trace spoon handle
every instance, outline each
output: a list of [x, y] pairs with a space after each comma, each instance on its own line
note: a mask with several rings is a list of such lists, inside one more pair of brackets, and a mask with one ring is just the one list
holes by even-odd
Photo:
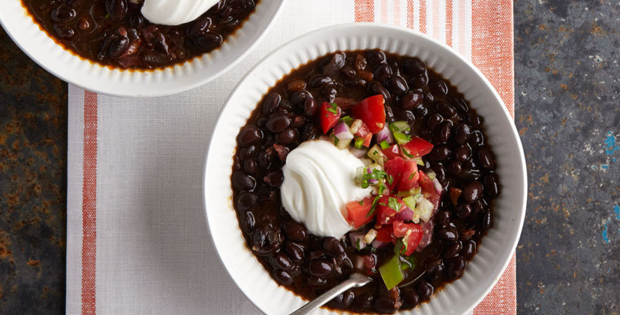
[[370, 278], [361, 274], [354, 273], [346, 280], [321, 295], [300, 308], [289, 315], [304, 315], [309, 313], [315, 309], [323, 305], [341, 293], [352, 287], [360, 287], [373, 280]]

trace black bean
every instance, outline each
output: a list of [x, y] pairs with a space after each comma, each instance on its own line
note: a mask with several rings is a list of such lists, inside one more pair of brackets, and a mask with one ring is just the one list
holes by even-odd
[[265, 169], [269, 169], [271, 166], [273, 161], [274, 155], [274, 151], [270, 149], [266, 150], [264, 150], [258, 153], [257, 158], [258, 164], [261, 168]]
[[462, 195], [467, 203], [471, 204], [477, 200], [482, 197], [483, 192], [483, 188], [482, 184], [478, 181], [474, 181], [470, 183], [464, 188]]
[[302, 140], [305, 141], [312, 140], [320, 136], [320, 132], [318, 128], [315, 124], [311, 123], [309, 123], [304, 126], [304, 128], [302, 132]]
[[252, 250], [260, 255], [266, 255], [274, 252], [278, 250], [282, 244], [283, 240], [282, 236], [280, 233], [280, 231], [275, 229], [269, 225], [264, 224], [256, 227], [256, 228], [252, 236]]
[[450, 139], [452, 128], [452, 122], [450, 121], [445, 121], [440, 127], [438, 135], [437, 133], [437, 138], [438, 142], [446, 142]]
[[385, 55], [382, 51], [378, 50], [373, 50], [366, 53], [366, 60], [372, 64], [378, 64], [383, 62], [386, 60], [386, 56]]
[[381, 63], [377, 65], [376, 65], [373, 70], [374, 77], [377, 81], [382, 82], [389, 78], [393, 74], [392, 71], [391, 67], [385, 63]]
[[267, 184], [272, 187], [280, 187], [283, 181], [283, 175], [282, 171], [276, 171], [274, 172], [269, 172], [265, 177], [264, 175], [263, 181]]
[[242, 147], [246, 147], [252, 144], [260, 141], [263, 137], [262, 131], [253, 125], [245, 125], [240, 131], [237, 137], [238, 144]]
[[272, 274], [273, 277], [279, 284], [287, 286], [292, 284], [293, 283], [293, 279], [290, 274], [286, 271], [285, 270], [275, 269]]
[[478, 149], [478, 158], [480, 162], [480, 165], [483, 169], [488, 170], [493, 170], [496, 168], [495, 161], [491, 152], [487, 147], [483, 146]]
[[459, 112], [463, 113], [467, 113], [469, 111], [469, 107], [466, 101], [462, 98], [457, 98], [459, 99], [453, 99], [451, 102]]
[[462, 164], [458, 161], [453, 161], [449, 163], [448, 166], [447, 170], [449, 174], [455, 175], [459, 175], [462, 171]]
[[396, 119], [393, 110], [391, 106], [387, 106], [385, 107], [386, 117], [386, 121], [389, 123], [391, 123], [395, 121]]
[[362, 87], [366, 85], [367, 83], [367, 81], [363, 79], [356, 78], [354, 79], [345, 79], [344, 81], [344, 85], [348, 87]]
[[243, 215], [242, 226], [242, 227], [246, 233], [249, 233], [253, 231], [255, 227], [256, 221], [254, 215], [250, 210]]
[[438, 161], [442, 161], [446, 160], [450, 156], [451, 152], [450, 148], [446, 145], [439, 145], [434, 147], [429, 156], [430, 159], [433, 160]]
[[317, 74], [312, 76], [309, 80], [309, 85], [314, 88], [321, 87], [325, 85], [331, 85], [333, 82], [331, 78], [327, 76], [321, 74]]
[[402, 63], [402, 67], [405, 73], [410, 74], [416, 74], [425, 73], [427, 69], [426, 65], [423, 61], [418, 58], [405, 58]]
[[61, 38], [65, 39], [69, 39], [73, 37], [75, 33], [75, 31], [70, 27], [64, 24], [54, 24], [53, 27], [56, 34]]
[[337, 91], [334, 87], [326, 87], [322, 89], [320, 93], [320, 99], [327, 102], [332, 103], [334, 102], [336, 97]]
[[402, 101], [402, 105], [403, 109], [410, 110], [418, 108], [422, 103], [423, 99], [423, 95], [422, 92], [418, 91], [412, 91], [404, 95]]
[[338, 74], [340, 69], [345, 65], [345, 61], [346, 55], [344, 52], [339, 52], [325, 58], [329, 58], [329, 59], [322, 68], [322, 73], [325, 75], [332, 77], [337, 77]]
[[444, 226], [448, 226], [450, 223], [451, 218], [451, 214], [450, 211], [446, 210], [440, 210], [437, 214], [435, 220], [439, 225]]
[[298, 92], [304, 90], [306, 87], [306, 82], [300, 79], [296, 79], [291, 81], [287, 84], [287, 90], [293, 92]]
[[246, 173], [239, 171], [232, 173], [232, 182], [234, 187], [240, 190], [245, 191], [253, 191], [256, 186], [256, 180], [251, 176], [246, 174]]
[[372, 94], [373, 95], [379, 95], [379, 94], [383, 95], [383, 96], [386, 101], [391, 99], [391, 95], [388, 90], [379, 83], [377, 82], [373, 82], [368, 85], [368, 89]]
[[203, 49], [207, 51], [209, 51], [215, 49], [221, 45], [223, 41], [223, 37], [219, 34], [213, 33], [206, 33], [195, 40], [196, 44]]
[[244, 148], [240, 148], [238, 154], [241, 159], [247, 159], [251, 158], [255, 154], [257, 149], [255, 145], [251, 145], [249, 146]]
[[386, 86], [388, 89], [393, 95], [402, 96], [407, 92], [409, 88], [406, 81], [401, 77], [399, 76], [393, 76], [386, 80]]
[[409, 81], [409, 86], [412, 88], [421, 89], [424, 87], [428, 84], [428, 78], [426, 74], [424, 72], [423, 74], [416, 76], [412, 77]]
[[336, 258], [341, 259], [344, 257], [345, 253], [344, 247], [342, 246], [341, 242], [336, 239], [337, 238], [330, 237], [326, 237], [323, 242], [323, 247], [326, 253], [330, 256]]
[[466, 218], [471, 215], [472, 211], [472, 207], [470, 205], [466, 204], [460, 204], [455, 207], [454, 212], [455, 215], [460, 218]]
[[477, 251], [477, 245], [475, 241], [473, 240], [469, 240], [464, 243], [464, 245], [461, 254], [464, 258], [469, 259], [473, 258]]
[[442, 280], [444, 269], [443, 261], [441, 259], [433, 261], [427, 265], [426, 270], [426, 278], [432, 283], [438, 283]]
[[433, 294], [434, 292], [434, 287], [429, 283], [425, 281], [421, 281], [418, 285], [417, 289], [421, 301], [428, 301]]
[[419, 106], [415, 111], [416, 115], [420, 117], [425, 118], [429, 112], [427, 108], [423, 106]]
[[429, 103], [433, 103], [435, 100], [435, 96], [431, 93], [429, 92], [425, 94], [425, 100]]
[[471, 135], [471, 126], [465, 123], [460, 123], [462, 124], [457, 125], [455, 129], [455, 134], [454, 138], [457, 143], [462, 144], [466, 144], [469, 139]]
[[291, 98], [291, 105], [297, 108], [303, 108], [303, 107], [307, 98], [313, 98], [313, 97], [308, 91], [302, 90], [304, 91], [299, 91], [294, 93]]
[[59, 6], [53, 10], [51, 11], [51, 15], [50, 15], [53, 21], [64, 23], [68, 22], [72, 20], [77, 16], [77, 12], [73, 8], [68, 5], [63, 3]]
[[354, 79], [356, 76], [356, 71], [353, 67], [349, 65], [345, 65], [341, 70], [340, 72], [346, 77], [350, 79]]
[[463, 242], [457, 241], [449, 247], [448, 247], [444, 253], [444, 257], [447, 259], [451, 259], [455, 258], [460, 255], [460, 251], [461, 251], [463, 246], [462, 243]]
[[255, 193], [241, 192], [243, 193], [240, 193], [236, 200], [235, 209], [238, 211], [247, 211], [252, 209], [256, 204], [258, 199]]
[[454, 154], [454, 158], [458, 161], [463, 162], [469, 159], [471, 155], [471, 148], [466, 144], [457, 147]]
[[292, 266], [294, 265], [290, 258], [285, 254], [281, 252], [274, 257], [273, 258], [274, 265], [279, 268], [287, 271], [291, 270]]
[[372, 309], [372, 305], [374, 300], [374, 296], [370, 293], [366, 292], [362, 292], [361, 294], [357, 294], [353, 302], [352, 307], [353, 309], [358, 310], [362, 310], [371, 311]]
[[374, 307], [377, 312], [386, 314], [393, 313], [399, 310], [400, 306], [400, 302], [397, 297], [379, 296], [374, 302]]
[[494, 173], [490, 173], [483, 178], [484, 188], [484, 193], [490, 198], [496, 198], [499, 196], [500, 192], [500, 188], [499, 179], [498, 175]]
[[469, 229], [471, 230], [464, 230], [460, 231], [460, 240], [464, 241], [468, 241], [469, 240], [475, 235], [476, 232], [477, 231]]
[[459, 237], [457, 229], [451, 226], [446, 226], [448, 227], [441, 227], [438, 232], [438, 236], [442, 239], [443, 239], [447, 241], [453, 242], [457, 241]]
[[467, 115], [467, 122], [474, 128], [480, 128], [482, 125], [484, 120], [483, 117], [479, 116], [474, 112], [469, 112]]
[[321, 259], [315, 259], [310, 261], [308, 268], [309, 273], [314, 276], [321, 277], [329, 275], [332, 273], [334, 268], [331, 262]]
[[297, 265], [292, 265], [290, 270], [289, 273], [294, 277], [301, 274], [302, 273], [302, 269], [301, 266]]
[[[308, 255], [308, 259], [312, 260], [322, 258], [325, 256], [325, 252], [321, 250], [312, 250]], [[314, 247], [313, 245], [312, 247]]]
[[301, 224], [294, 221], [288, 221], [284, 223], [283, 223], [282, 227], [284, 231], [284, 232], [291, 240], [295, 241], [302, 242], [306, 240], [308, 235], [307, 232], [306, 228]]
[[318, 111], [318, 103], [312, 98], [308, 98], [304, 103], [304, 113], [308, 116], [313, 117], [311, 116], [315, 116]]
[[289, 256], [292, 261], [298, 264], [304, 261], [304, 250], [302, 246], [296, 243], [291, 242], [287, 242], [285, 245], [285, 249]]
[[355, 293], [352, 291], [345, 291], [345, 292], [338, 295], [329, 302], [329, 305], [335, 308], [346, 309], [350, 307], [353, 302], [355, 298]]
[[206, 16], [201, 16], [203, 17], [198, 18], [191, 26], [187, 28], [187, 35], [194, 38], [197, 38], [203, 35], [208, 32], [209, 28], [212, 25], [212, 21], [210, 17]]
[[108, 56], [113, 59], [119, 59], [127, 50], [129, 46], [129, 38], [125, 37], [119, 37], [119, 38], [111, 42], [109, 47], [108, 50]]
[[439, 96], [444, 96], [448, 94], [448, 87], [444, 81], [440, 80], [435, 80], [430, 83], [431, 92], [432, 91], [434, 95]]
[[487, 207], [488, 206], [485, 201], [484, 198], [480, 198], [482, 199], [479, 199], [472, 204], [472, 212], [475, 214], [484, 211]]
[[436, 106], [437, 111], [444, 117], [449, 118], [453, 118], [456, 114], [456, 109], [450, 104], [446, 102], [438, 102]]
[[418, 294], [411, 288], [405, 288], [401, 290], [401, 295], [403, 302], [403, 306], [407, 308], [413, 308], [417, 306], [420, 302], [420, 298]]
[[268, 114], [267, 115], [272, 113], [277, 109], [280, 104], [282, 98], [280, 94], [275, 92], [271, 92], [265, 99], [262, 106], [263, 112], [263, 113]]
[[277, 113], [270, 116], [265, 125], [267, 129], [268, 129], [272, 132], [277, 133], [282, 131], [287, 128], [288, 128], [291, 123], [291, 119], [286, 115], [279, 113]]
[[447, 274], [450, 279], [456, 279], [462, 276], [463, 272], [464, 273], [467, 262], [464, 257], [460, 256], [459, 256], [454, 259], [450, 261], [447, 267]]
[[280, 144], [285, 145], [290, 144], [297, 140], [298, 136], [298, 132], [296, 128], [288, 128], [283, 131], [277, 134], [276, 137], [276, 142]]
[[426, 121], [426, 125], [427, 127], [430, 131], [434, 131], [444, 120], [442, 116], [441, 115], [437, 113], [434, 113], [429, 115]]
[[477, 130], [473, 132], [469, 140], [469, 144], [473, 147], [471, 148], [477, 148], [484, 145], [485, 141], [485, 140], [484, 136], [480, 130]]
[[327, 280], [324, 278], [313, 276], [308, 276], [307, 281], [311, 286], [322, 286], [326, 284], [327, 284]]
[[485, 211], [483, 215], [482, 224], [482, 230], [483, 232], [487, 232], [489, 229], [493, 227], [494, 221], [493, 211], [489, 208], [488, 207]]
[[432, 170], [435, 172], [436, 176], [436, 177], [441, 184], [445, 186], [446, 180], [446, 171], [445, 167], [441, 164], [437, 163], [432, 166]]

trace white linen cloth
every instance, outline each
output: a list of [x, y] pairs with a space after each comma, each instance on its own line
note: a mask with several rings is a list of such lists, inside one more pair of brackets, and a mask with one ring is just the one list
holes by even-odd
[[[170, 97], [129, 99], [93, 94], [71, 85], [69, 89], [69, 115], [66, 312], [70, 314], [254, 314], [261, 313], [234, 284], [217, 256], [205, 222], [202, 198], [202, 180], [205, 152], [219, 111], [228, 95], [243, 75], [266, 54], [292, 38], [317, 28], [364, 19], [405, 26], [424, 31], [453, 46], [467, 58], [476, 57], [472, 49], [472, 1], [399, 0], [288, 0], [270, 32], [243, 61], [219, 78], [199, 88]], [[476, 309], [475, 313], [515, 314], [514, 260], [508, 270], [512, 273], [494, 305], [505, 303], [504, 309]], [[504, 74], [510, 78], [507, 92], [498, 87], [507, 104], [512, 108], [512, 79], [512, 45]], [[512, 5], [510, 1], [496, 0], [492, 7], [504, 7], [510, 15], [499, 27], [508, 28], [512, 37]], [[371, 6], [369, 16], [359, 13], [360, 2]], [[448, 24], [446, 17], [448, 5], [451, 15]]]

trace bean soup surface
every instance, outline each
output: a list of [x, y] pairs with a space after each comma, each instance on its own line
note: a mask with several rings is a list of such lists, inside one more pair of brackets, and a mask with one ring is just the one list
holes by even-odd
[[[482, 117], [477, 114], [457, 88], [418, 58], [404, 57], [377, 50], [334, 52], [300, 67], [283, 78], [264, 96], [237, 137], [237, 148], [233, 165], [232, 182], [234, 206], [247, 245], [276, 282], [306, 299], [313, 299], [347, 278], [355, 271], [370, 275], [375, 280], [363, 287], [350, 289], [332, 300], [326, 307], [364, 313], [369, 312], [392, 313], [400, 309], [410, 309], [430, 299], [435, 291], [462, 276], [468, 263], [476, 253], [482, 238], [493, 225], [493, 201], [501, 192], [493, 153], [486, 141]], [[444, 190], [438, 210], [424, 232], [433, 240], [422, 250], [413, 254], [414, 264], [406, 273], [405, 281], [388, 291], [377, 269], [394, 254], [394, 245], [376, 249], [369, 246], [359, 251], [346, 235], [341, 239], [311, 235], [302, 223], [293, 221], [281, 204], [279, 188], [283, 181], [282, 169], [288, 153], [304, 141], [322, 137], [317, 108], [324, 102], [337, 103], [347, 116], [351, 106], [368, 97], [383, 94], [387, 122], [406, 121], [414, 134], [432, 143], [435, 147], [424, 159], [422, 170], [435, 173]], [[452, 188], [459, 188], [462, 192], [455, 205], [448, 192]]]
[[146, 20], [140, 12], [144, 0], [21, 0], [38, 25], [58, 43], [78, 56], [103, 65], [124, 69], [139, 69], [144, 70], [157, 69], [185, 62], [216, 49], [233, 33], [239, 28], [255, 9], [259, 0], [221, 0], [203, 15], [194, 21], [177, 26], [169, 26], [153, 24]]

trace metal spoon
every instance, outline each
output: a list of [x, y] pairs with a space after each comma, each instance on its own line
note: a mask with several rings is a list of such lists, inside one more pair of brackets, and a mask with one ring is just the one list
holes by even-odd
[[372, 281], [372, 278], [363, 275], [358, 273], [354, 273], [349, 278], [323, 294], [308, 303], [289, 315], [303, 315], [307, 314], [323, 305], [341, 293], [352, 287], [359, 287], [364, 285]]

